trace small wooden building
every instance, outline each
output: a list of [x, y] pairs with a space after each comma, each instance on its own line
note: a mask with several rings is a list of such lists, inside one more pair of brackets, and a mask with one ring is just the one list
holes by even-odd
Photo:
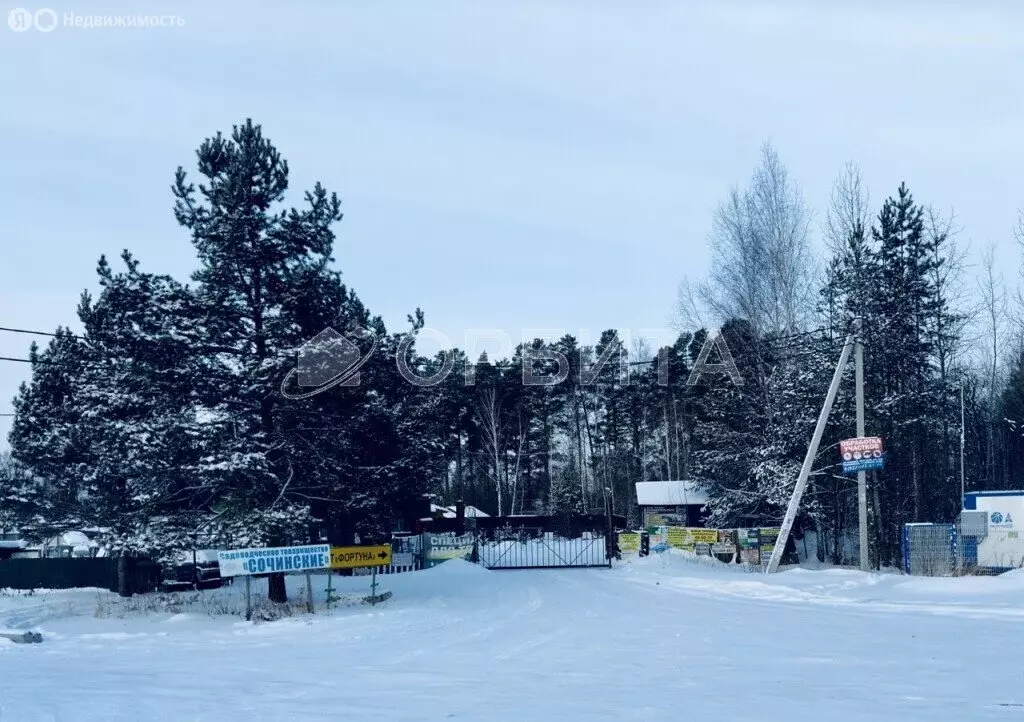
[[643, 527], [671, 526], [690, 527], [703, 527], [708, 515], [707, 504], [707, 495], [691, 480], [671, 480], [669, 481], [648, 481], [636, 483], [637, 504], [640, 510]]

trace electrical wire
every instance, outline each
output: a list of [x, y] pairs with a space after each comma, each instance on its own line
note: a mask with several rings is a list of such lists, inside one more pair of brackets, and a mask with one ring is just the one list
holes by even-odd
[[[6, 327], [0, 327], [0, 331], [4, 332], [51, 337], [57, 337], [61, 334], [40, 331]], [[83, 339], [84, 337], [69, 333], [64, 335], [70, 336], [76, 338]]]
[[[796, 361], [829, 353], [838, 353], [845, 341], [833, 337], [799, 341], [834, 329], [823, 327], [801, 332], [776, 336], [763, 340], [756, 340], [749, 346], [758, 345], [770, 357], [769, 361], [776, 363]], [[0, 362], [36, 364], [76, 369], [86, 368], [99, 369], [109, 369], [106, 363], [113, 357], [87, 359], [72, 363], [40, 358], [33, 359], [0, 356]], [[55, 333], [17, 327], [0, 326], [0, 332], [56, 338], [66, 337], [84, 341], [84, 337], [69, 332]], [[236, 382], [239, 377], [234, 374], [219, 374], [208, 369], [203, 372], [206, 378]], [[590, 382], [596, 386], [613, 387], [622, 383], [618, 378], [597, 378]], [[624, 362], [625, 366], [649, 366], [661, 362], [660, 356], [648, 360]], [[325, 415], [311, 410], [300, 410], [293, 407], [289, 411], [317, 415]], [[218, 346], [215, 352], [236, 351]], [[130, 356], [114, 357], [123, 360], [135, 360]], [[786, 351], [800, 351], [794, 354], [787, 354]], [[470, 364], [476, 369], [480, 364]], [[10, 418], [14, 414], [3, 414]]]

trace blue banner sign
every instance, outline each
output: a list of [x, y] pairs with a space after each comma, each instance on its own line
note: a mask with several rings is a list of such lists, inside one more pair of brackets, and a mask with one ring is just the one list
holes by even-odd
[[325, 544], [306, 546], [270, 548], [257, 548], [222, 551], [217, 551], [221, 577], [274, 573], [291, 573], [330, 568], [331, 563], [330, 546]]
[[843, 461], [843, 473], [853, 473], [861, 471], [878, 470], [884, 468], [884, 457], [863, 459], [846, 462], [848, 461]]

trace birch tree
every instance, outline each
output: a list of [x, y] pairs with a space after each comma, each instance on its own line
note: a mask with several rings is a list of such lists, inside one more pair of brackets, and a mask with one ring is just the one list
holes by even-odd
[[707, 309], [719, 324], [731, 319], [744, 319], [760, 332], [781, 333], [800, 328], [810, 313], [814, 289], [814, 259], [811, 251], [809, 234], [811, 215], [798, 188], [772, 146], [767, 142], [761, 148], [761, 160], [746, 188], [734, 187], [715, 211], [710, 235], [711, 267], [707, 279], [695, 285], [692, 296], [685, 282], [680, 296], [680, 312], [686, 316], [693, 316], [692, 306], [699, 304]]

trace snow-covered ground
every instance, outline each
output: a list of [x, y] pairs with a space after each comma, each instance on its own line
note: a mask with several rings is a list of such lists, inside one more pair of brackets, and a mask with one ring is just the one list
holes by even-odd
[[[836, 570], [793, 570], [769, 577], [694, 562], [677, 554], [665, 554], [610, 569], [490, 572], [458, 560], [430, 570], [378, 579], [395, 597], [376, 608], [351, 605], [268, 623], [251, 623], [210, 613], [237, 603], [241, 584], [173, 611], [120, 614], [117, 597], [95, 590], [0, 596], [0, 625], [43, 632], [43, 644], [21, 645], [0, 641], [0, 720], [187, 720], [260, 719], [291, 720], [650, 720], [654, 719], [851, 720], [1024, 720], [1024, 572], [993, 578], [929, 579]], [[335, 578], [352, 596], [368, 592], [367, 577]], [[305, 582], [293, 577], [295, 595]]]

